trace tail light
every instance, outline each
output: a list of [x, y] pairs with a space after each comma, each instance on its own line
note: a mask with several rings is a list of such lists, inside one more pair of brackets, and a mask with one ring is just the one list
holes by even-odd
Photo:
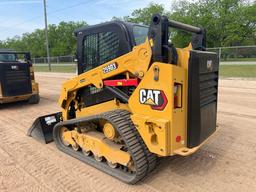
[[180, 142], [181, 140], [181, 136], [177, 136], [176, 138], [176, 142]]
[[0, 96], [2, 96], [2, 91], [1, 82], [0, 85]]
[[30, 76], [31, 80], [35, 80], [34, 74], [35, 73], [30, 71]]
[[30, 69], [30, 76], [31, 80], [35, 80], [34, 74], [33, 65], [31, 61], [28, 62]]
[[176, 83], [174, 83], [174, 108], [181, 108], [182, 106], [182, 84]]

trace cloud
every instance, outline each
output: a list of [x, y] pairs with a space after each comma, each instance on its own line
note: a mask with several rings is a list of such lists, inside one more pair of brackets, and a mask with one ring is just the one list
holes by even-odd
[[14, 1], [4, 1], [0, 2], [0, 5], [4, 5], [17, 4], [30, 4], [43, 3], [41, 1], [37, 0], [26, 0], [28, 1], [23, 0], [19, 1], [18, 0]]

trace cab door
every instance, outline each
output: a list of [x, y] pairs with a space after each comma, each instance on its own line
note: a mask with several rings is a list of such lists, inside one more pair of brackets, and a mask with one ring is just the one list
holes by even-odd
[[132, 47], [130, 41], [130, 37], [127, 30], [125, 25], [122, 24], [122, 22], [112, 22], [108, 23], [100, 24], [95, 26], [89, 27], [76, 31], [77, 39], [77, 48], [78, 70], [78, 74], [85, 72], [114, 59], [131, 51]]

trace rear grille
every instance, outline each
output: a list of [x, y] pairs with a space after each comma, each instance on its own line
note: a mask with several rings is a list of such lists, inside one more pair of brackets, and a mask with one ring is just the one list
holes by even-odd
[[211, 73], [207, 73], [201, 74], [199, 78], [200, 82], [200, 108], [205, 106], [209, 104], [217, 101], [217, 94], [218, 78], [218, 74], [217, 72], [213, 72]]
[[[16, 64], [10, 63], [2, 63], [0, 67], [0, 73], [2, 77], [0, 78], [2, 87], [3, 96], [7, 97], [10, 96], [15, 96], [28, 94], [32, 93], [32, 89], [30, 75], [29, 65], [26, 63], [14, 63]], [[12, 69], [14, 65], [16, 68]]]
[[12, 83], [16, 84], [14, 83], [26, 82], [28, 78], [28, 77], [25, 71], [6, 71], [5, 74], [5, 78], [7, 82], [7, 84], [14, 84]]
[[205, 52], [199, 51], [191, 51], [190, 56], [188, 82], [188, 124], [187, 122], [188, 128], [188, 147], [191, 148], [199, 145], [213, 133], [216, 129], [217, 98], [218, 90], [218, 75], [219, 65], [218, 56], [214, 53]]

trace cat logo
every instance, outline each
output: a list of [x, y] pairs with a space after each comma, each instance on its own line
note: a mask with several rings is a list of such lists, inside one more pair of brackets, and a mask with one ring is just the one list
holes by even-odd
[[213, 69], [213, 61], [211, 60], [207, 60], [207, 69], [208, 71], [212, 71]]
[[167, 99], [163, 91], [159, 90], [147, 89], [140, 89], [139, 95], [139, 99], [141, 104], [150, 105], [152, 109], [157, 110], [163, 110], [165, 107], [167, 103]]
[[13, 70], [19, 70], [19, 67], [16, 65], [12, 65], [11, 68]]

